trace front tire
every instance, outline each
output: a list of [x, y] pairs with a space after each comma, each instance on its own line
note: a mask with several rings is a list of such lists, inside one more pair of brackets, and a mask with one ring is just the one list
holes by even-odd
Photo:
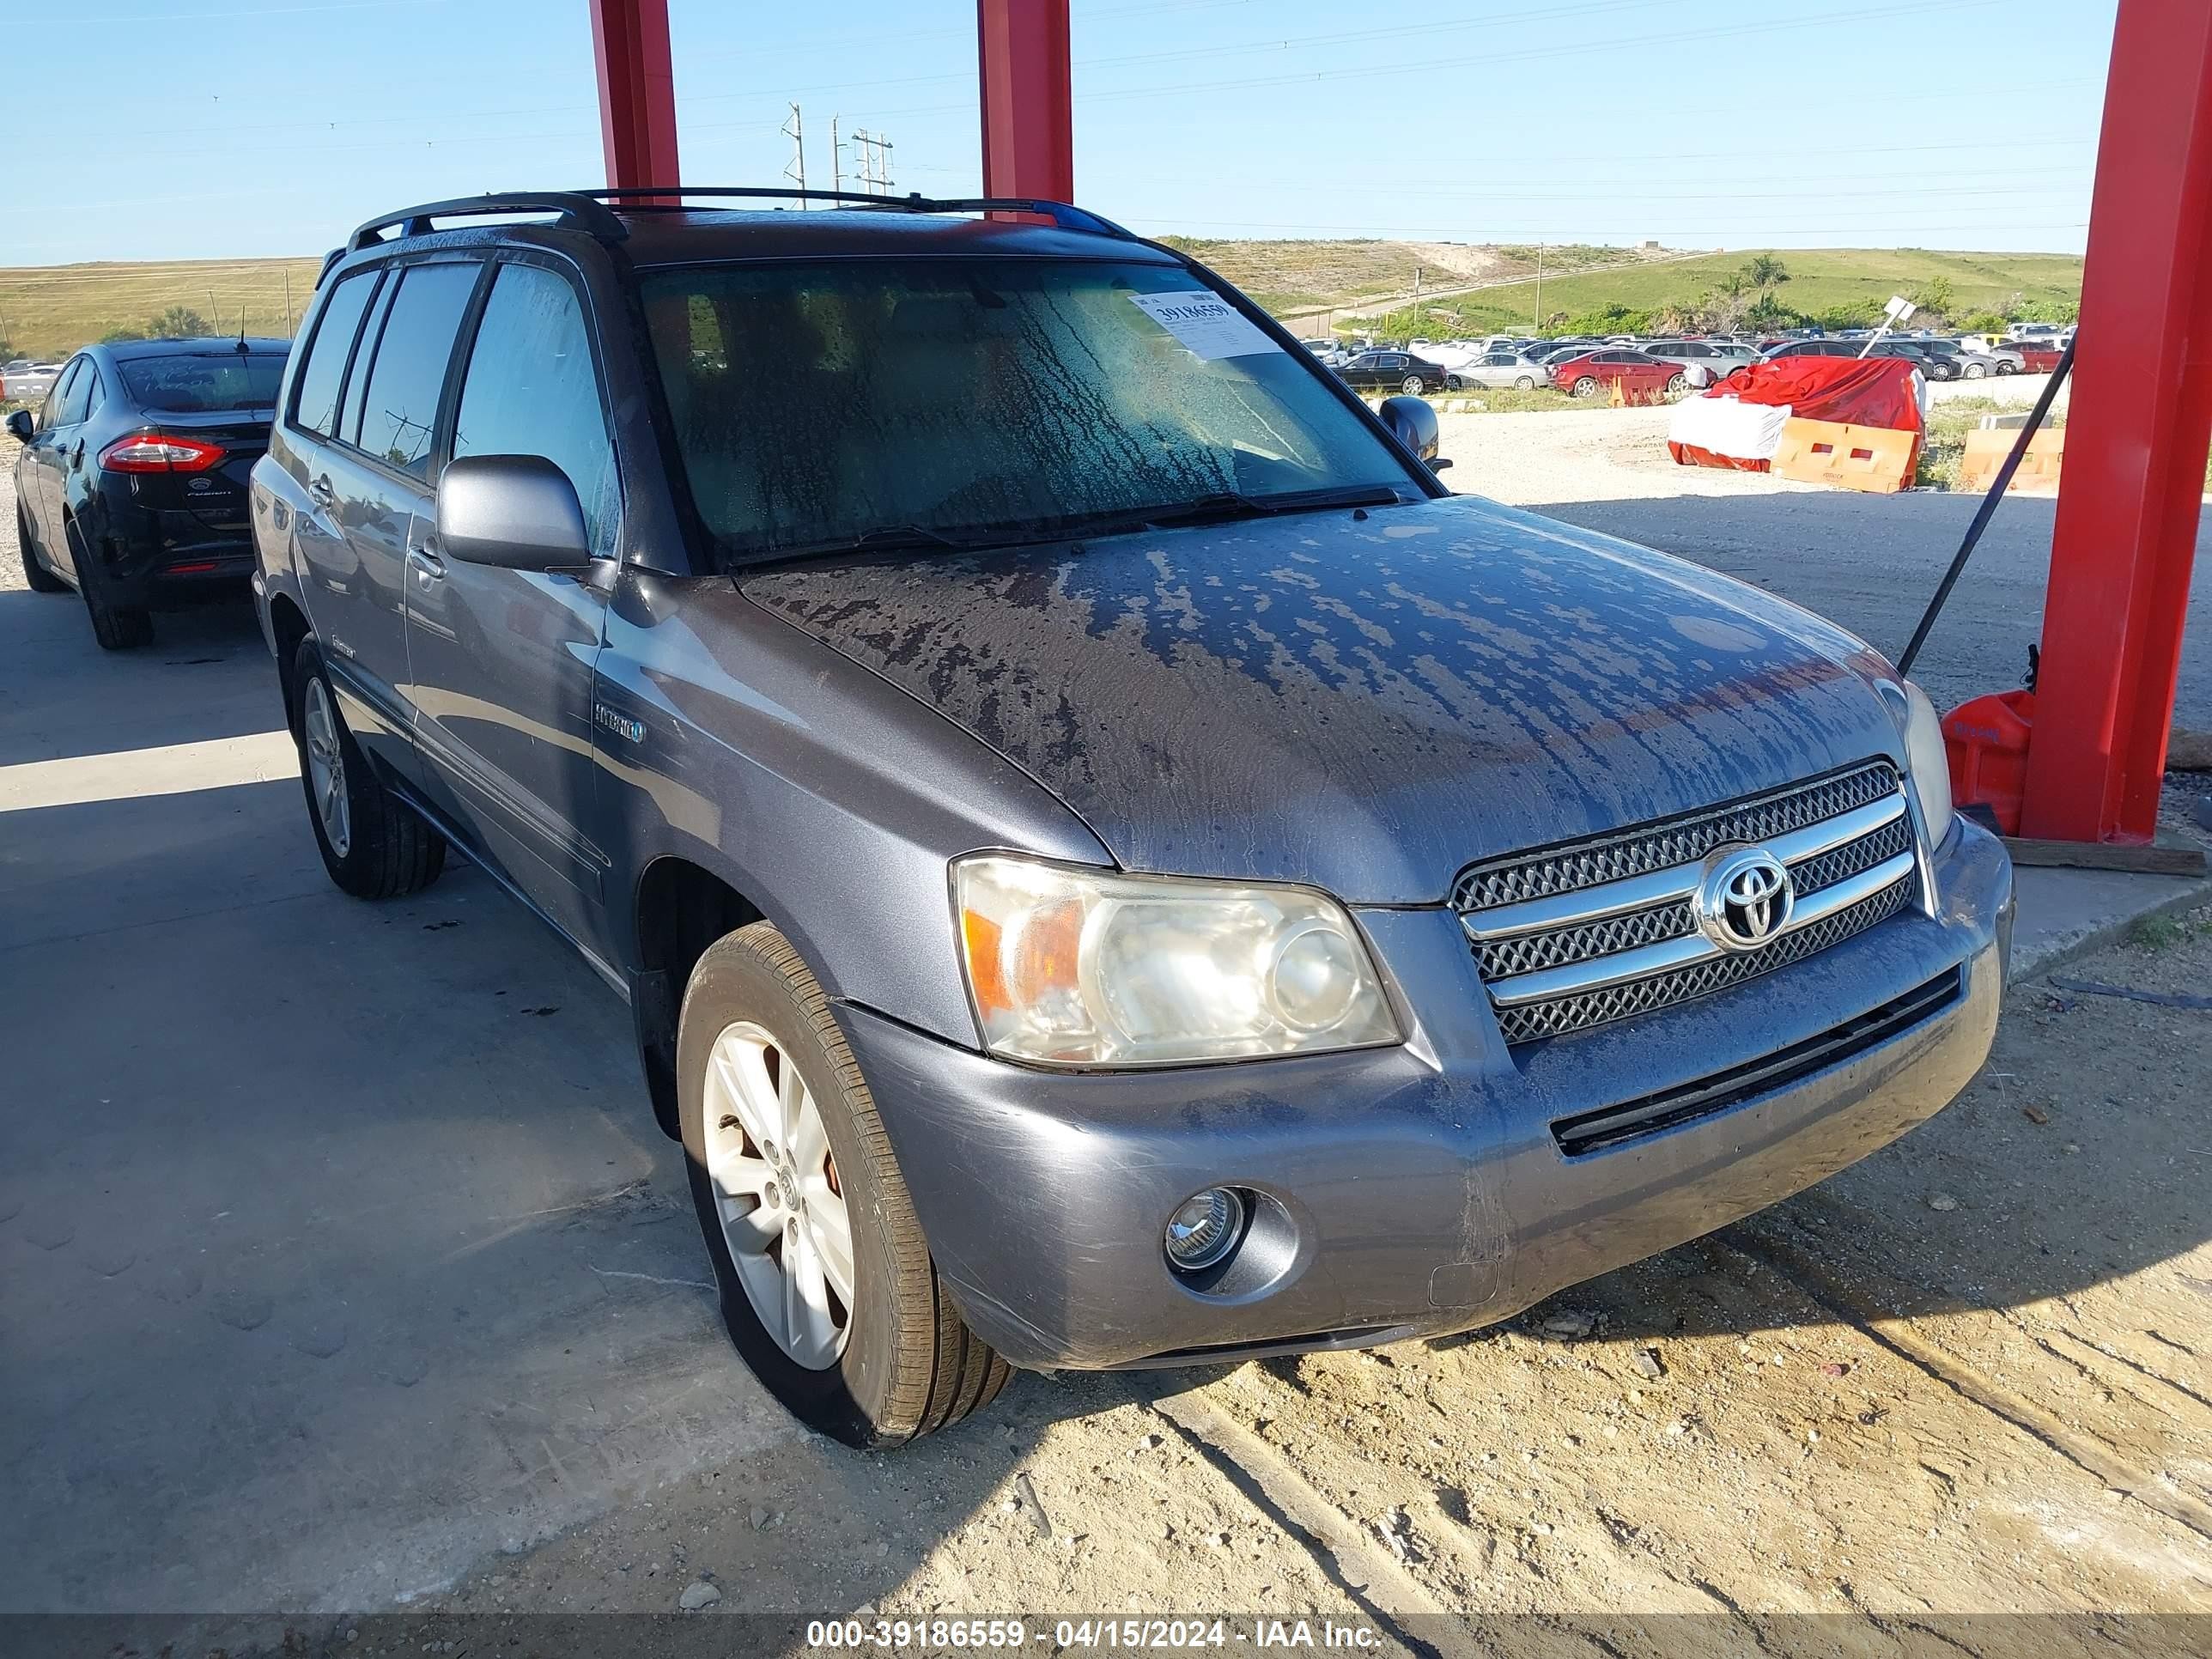
[[16, 514], [19, 556], [27, 584], [32, 592], [42, 593], [58, 593], [67, 591], [67, 583], [57, 574], [47, 569], [36, 553], [28, 515], [20, 501]]
[[404, 896], [429, 885], [442, 871], [447, 848], [443, 836], [379, 780], [346, 726], [316, 644], [310, 639], [301, 641], [292, 664], [292, 706], [297, 712], [301, 771], [311, 824], [325, 868], [334, 884], [351, 896], [374, 901]]
[[1984, 365], [1978, 363], [1969, 363], [1962, 371], [1963, 377], [1970, 380], [1984, 378], [1987, 372]]
[[938, 1275], [872, 1095], [817, 982], [782, 933], [763, 921], [725, 936], [703, 954], [691, 975], [680, 1015], [678, 1059], [679, 1116], [692, 1194], [717, 1281], [724, 1325], [740, 1355], [784, 1407], [812, 1428], [857, 1448], [892, 1448], [957, 1421], [994, 1398], [1011, 1376], [1007, 1364], [965, 1326]]

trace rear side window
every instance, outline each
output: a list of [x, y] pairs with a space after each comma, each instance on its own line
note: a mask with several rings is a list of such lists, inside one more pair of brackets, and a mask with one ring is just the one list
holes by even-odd
[[584, 318], [574, 288], [556, 272], [539, 266], [507, 263], [500, 266], [473, 343], [454, 428], [452, 454], [536, 455], [551, 460], [565, 472], [576, 490], [597, 556], [611, 553], [617, 514], [614, 453], [607, 430]]
[[141, 409], [160, 412], [220, 412], [248, 410], [274, 407], [285, 358], [277, 353], [228, 353], [219, 355], [184, 355], [133, 358], [121, 362], [118, 370], [131, 398]]
[[438, 405], [459, 325], [478, 275], [478, 266], [475, 263], [419, 264], [405, 270], [385, 321], [368, 374], [358, 442], [368, 454], [416, 477], [427, 477]]
[[294, 407], [295, 418], [301, 426], [326, 437], [334, 435], [340, 388], [354, 341], [380, 273], [370, 270], [348, 276], [337, 286], [325, 307], [300, 374]]

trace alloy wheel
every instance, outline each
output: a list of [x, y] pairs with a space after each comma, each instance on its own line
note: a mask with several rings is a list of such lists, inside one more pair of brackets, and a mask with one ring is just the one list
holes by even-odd
[[741, 1285], [764, 1329], [793, 1361], [810, 1370], [825, 1370], [837, 1363], [848, 1339], [854, 1298], [854, 1253], [850, 1220], [819, 1108], [797, 1067], [772, 1034], [756, 1024], [740, 1020], [722, 1030], [708, 1056], [702, 1102], [706, 1161], [720, 1224]]
[[347, 856], [350, 845], [350, 815], [343, 754], [336, 717], [324, 682], [319, 675], [308, 684], [303, 716], [307, 762], [317, 814], [332, 853], [342, 860]]

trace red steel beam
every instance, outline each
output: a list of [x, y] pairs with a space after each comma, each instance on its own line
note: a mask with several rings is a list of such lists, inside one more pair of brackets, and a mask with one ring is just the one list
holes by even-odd
[[2041, 664], [2021, 828], [2026, 836], [2145, 843], [2154, 838], [2212, 432], [2212, 21], [2206, 0], [2119, 0], [2087, 250], [2084, 294], [2043, 631]]
[[612, 188], [680, 183], [676, 112], [666, 0], [590, 0], [607, 185]]
[[1071, 61], [1068, 0], [977, 0], [984, 194], [988, 196], [1029, 198], [1072, 203], [1073, 197]]

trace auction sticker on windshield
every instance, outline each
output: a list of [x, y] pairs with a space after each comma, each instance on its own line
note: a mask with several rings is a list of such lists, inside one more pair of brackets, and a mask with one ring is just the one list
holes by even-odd
[[1204, 289], [1151, 294], [1130, 294], [1132, 301], [1173, 335], [1176, 340], [1202, 361], [1276, 351], [1280, 349], [1260, 329], [1222, 298]]

